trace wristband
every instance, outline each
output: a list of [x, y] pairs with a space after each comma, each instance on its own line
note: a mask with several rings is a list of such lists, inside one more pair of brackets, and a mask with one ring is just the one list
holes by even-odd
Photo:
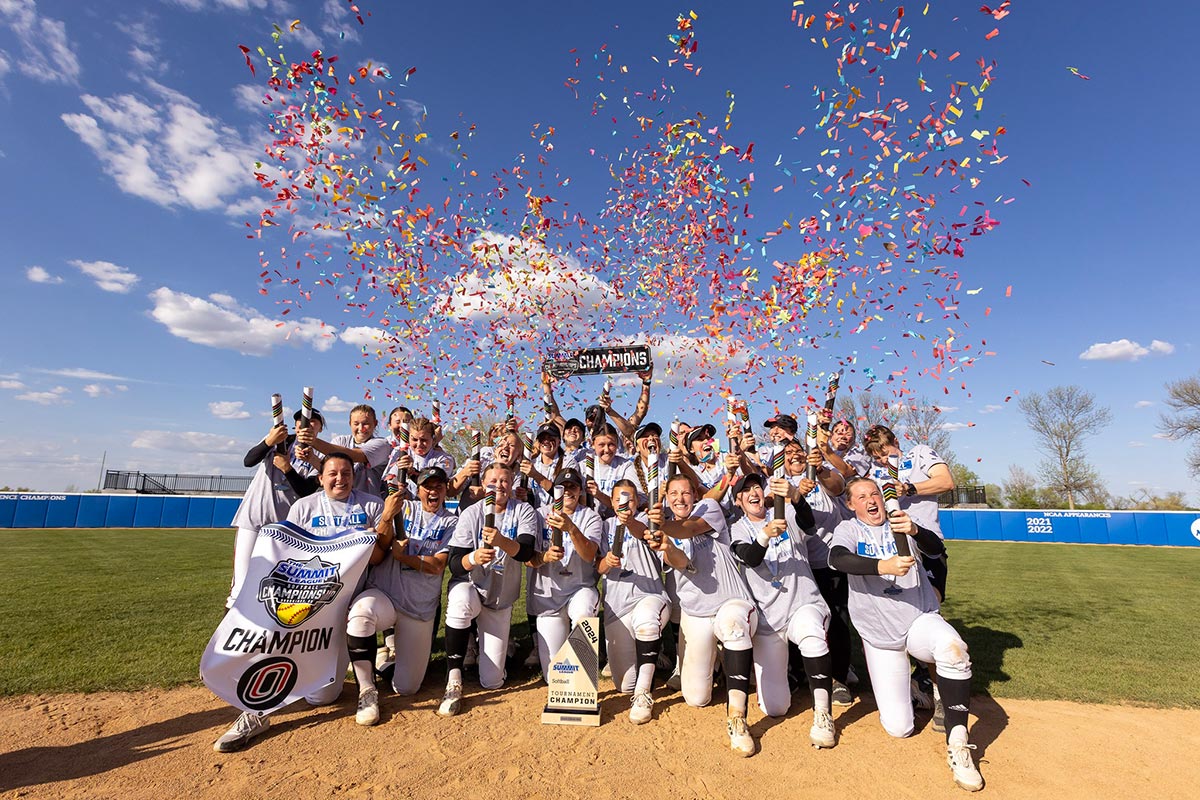
[[910, 482], [906, 482], [906, 496], [913, 496], [917, 494], [916, 486]]
[[473, 567], [478, 566], [474, 555], [474, 551], [468, 554], [468, 563]]
[[769, 542], [769, 537], [764, 528], [763, 530], [758, 531], [756, 535], [756, 541], [764, 548], [768, 546]]
[[652, 386], [651, 385], [651, 380], [643, 380], [642, 382], [643, 386], [648, 387]]

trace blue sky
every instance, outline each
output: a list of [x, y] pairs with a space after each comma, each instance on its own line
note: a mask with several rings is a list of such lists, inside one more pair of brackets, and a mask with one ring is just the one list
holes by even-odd
[[[0, 414], [5, 430], [0, 482], [48, 490], [95, 487], [103, 453], [110, 469], [239, 474], [241, 455], [267, 428], [268, 395], [279, 390], [294, 408], [302, 385], [309, 383], [341, 433], [349, 406], [381, 388], [371, 332], [386, 309], [381, 295], [370, 318], [330, 292], [318, 293], [279, 328], [286, 292], [259, 293], [260, 249], [274, 258], [286, 240], [246, 238], [265, 201], [251, 174], [267, 138], [261, 104], [264, 70], [251, 77], [237, 45], [272, 47], [272, 24], [303, 23], [281, 40], [291, 55], [319, 46], [341, 56], [341, 65], [386, 64], [406, 109], [427, 111], [430, 199], [438, 197], [437, 180], [455, 175], [447, 133], [471, 121], [470, 165], [485, 175], [543, 151], [529, 134], [536, 124], [556, 126], [551, 168], [572, 181], [557, 190], [572, 209], [595, 218], [612, 183], [602, 156], [631, 145], [616, 97], [593, 117], [594, 93], [669, 79], [676, 90], [664, 108], [680, 117], [701, 111], [715, 126], [737, 96], [730, 142], [757, 146], [751, 237], [821, 208], [802, 181], [793, 185], [772, 164], [779, 158], [795, 172], [823, 163], [812, 84], [832, 82], [831, 55], [791, 23], [792, 3], [484, 4], [358, 4], [372, 15], [360, 26], [341, 2], [291, 3], [252, 0], [132, 2], [101, 10], [74, 2], [0, 0], [0, 170], [5, 178], [3, 275], [8, 289], [0, 297], [10, 343], [0, 353]], [[909, 7], [905, 18], [942, 57], [918, 66], [934, 84], [949, 73], [948, 52], [984, 53], [998, 64], [979, 125], [1005, 125], [1005, 163], [987, 171], [981, 188], [962, 202], [985, 201], [1000, 227], [969, 241], [964, 258], [941, 260], [962, 277], [957, 335], [996, 353], [940, 380], [915, 377], [930, 355], [891, 361], [880, 353], [913, 346], [897, 337], [910, 324], [897, 316], [856, 336], [845, 330], [805, 361], [813, 376], [853, 353], [880, 372], [911, 363], [907, 388], [944, 406], [955, 452], [987, 481], [1002, 482], [1011, 463], [1033, 468], [1038, 460], [1014, 396], [1077, 382], [1113, 411], [1114, 423], [1090, 444], [1089, 455], [1113, 492], [1182, 490], [1200, 502], [1183, 462], [1186, 444], [1155, 438], [1166, 382], [1195, 374], [1193, 197], [1198, 168], [1190, 153], [1197, 118], [1186, 36], [1199, 14], [1177, 5], [1146, 6], [1139, 18], [1171, 20], [1153, 27], [1130, 19], [1127, 4], [1019, 4], [998, 25], [969, 4]], [[677, 14], [695, 9], [700, 76], [664, 67]], [[664, 375], [656, 411], [679, 401], [691, 409], [716, 408]], [[781, 391], [752, 395], [756, 425], [777, 405], [791, 411], [800, 401]], [[757, 268], [801, 253], [793, 238], [746, 264]], [[597, 84], [600, 51], [629, 66], [628, 76], [606, 67], [611, 83]], [[910, 58], [892, 90], [918, 100]], [[428, 399], [428, 387], [384, 380], [383, 388]], [[894, 17], [894, 6], [866, 3], [880, 19]], [[581, 397], [598, 391], [594, 379], [576, 384]], [[821, 14], [831, 4], [807, 2], [802, 11]], [[297, 274], [311, 283], [317, 268], [306, 263]], [[958, 213], [955, 198], [939, 206], [948, 218]], [[621, 387], [617, 404], [631, 402], [635, 389]], [[563, 84], [579, 76], [579, 100]], [[497, 222], [494, 236], [514, 234]]]

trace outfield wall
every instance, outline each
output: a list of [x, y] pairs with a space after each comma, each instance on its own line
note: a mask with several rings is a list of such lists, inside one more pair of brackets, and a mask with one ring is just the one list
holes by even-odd
[[[943, 509], [938, 513], [945, 539], [1143, 545], [1200, 546], [1200, 512], [1005, 510]], [[0, 528], [222, 528], [230, 526], [241, 497], [187, 496], [171, 495], [0, 493]]]

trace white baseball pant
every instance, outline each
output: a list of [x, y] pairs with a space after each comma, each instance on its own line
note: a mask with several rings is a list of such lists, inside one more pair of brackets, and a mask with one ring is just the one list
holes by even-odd
[[415, 694], [420, 688], [427, 670], [431, 651], [434, 620], [421, 621], [397, 611], [390, 599], [381, 590], [372, 588], [364, 591], [355, 598], [348, 615], [347, 633], [352, 636], [374, 636], [378, 631], [395, 628], [395, 639], [401, 646], [396, 647], [395, 664], [392, 684], [396, 693], [405, 696]]
[[795, 611], [785, 632], [757, 631], [753, 638], [753, 654], [756, 680], [758, 704], [763, 713], [772, 717], [784, 716], [790, 708], [791, 693], [788, 681], [788, 641], [796, 644], [804, 657], [818, 657], [828, 653], [827, 635], [829, 616], [825, 606], [806, 604]]
[[654, 641], [661, 638], [663, 629], [669, 620], [670, 606], [660, 597], [648, 596], [640, 599], [631, 611], [605, 626], [607, 656], [614, 682], [619, 692], [632, 693], [636, 685], [637, 673], [637, 655], [635, 641]]
[[680, 622], [681, 638], [684, 645], [681, 669], [681, 686], [683, 697], [689, 706], [706, 706], [711, 700], [713, 685], [713, 674], [717, 656], [717, 642], [730, 651], [751, 650], [753, 637], [757, 627], [757, 610], [752, 603], [741, 599], [731, 599], [724, 602], [712, 617], [694, 617], [682, 611]]
[[479, 643], [479, 657], [478, 666], [481, 686], [486, 689], [495, 689], [502, 686], [506, 677], [505, 666], [512, 611], [511, 607], [496, 609], [484, 607], [478, 592], [471, 583], [464, 581], [454, 584], [449, 590], [446, 606], [446, 626], [462, 630], [469, 628], [472, 620], [476, 620]]

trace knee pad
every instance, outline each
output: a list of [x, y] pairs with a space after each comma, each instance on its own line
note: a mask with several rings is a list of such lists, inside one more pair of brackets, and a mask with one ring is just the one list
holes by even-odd
[[724, 647], [734, 650], [751, 650], [751, 639], [756, 629], [754, 605], [742, 600], [730, 600], [722, 604], [715, 615], [713, 627], [715, 635]]
[[955, 635], [938, 642], [933, 649], [938, 674], [951, 679], [967, 679], [971, 677], [971, 663], [967, 645], [959, 636]]

